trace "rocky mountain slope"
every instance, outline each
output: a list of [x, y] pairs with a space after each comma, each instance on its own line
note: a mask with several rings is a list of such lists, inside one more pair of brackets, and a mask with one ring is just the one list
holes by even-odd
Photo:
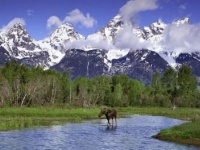
[[85, 37], [80, 34], [76, 32], [73, 26], [67, 23], [66, 23], [64, 24], [63, 24], [58, 28], [48, 37], [43, 40], [39, 41], [38, 40], [38, 45], [40, 45], [43, 50], [48, 51], [50, 58], [49, 65], [52, 66], [56, 64], [61, 61], [62, 58], [64, 57], [66, 49], [66, 44], [77, 40], [83, 39]]
[[[35, 66], [40, 65], [45, 67], [49, 67], [48, 61], [49, 57], [49, 56], [48, 52], [42, 50], [40, 46], [41, 45], [36, 44], [36, 43], [31, 37], [23, 26], [24, 25], [19, 24], [15, 24], [13, 27], [5, 30], [0, 33], [1, 45], [0, 44], [1, 53], [4, 55], [1, 55], [1, 58], [7, 60], [16, 60], [22, 63], [24, 63], [28, 65], [29, 66]], [[1, 64], [2, 65], [5, 63]]]
[[106, 59], [106, 51], [104, 50], [100, 50], [96, 49], [88, 51], [81, 50], [77, 49], [73, 49], [66, 51], [64, 58], [61, 61], [61, 62], [54, 66], [52, 67], [56, 70], [61, 71], [59, 72], [69, 71], [71, 74], [72, 78], [80, 77], [82, 76], [91, 78], [94, 77], [105, 74], [108, 72], [108, 65], [106, 64], [104, 59]]
[[[164, 39], [164, 33], [167, 27], [172, 24], [167, 24], [160, 20], [151, 24], [147, 27], [141, 28], [135, 25], [125, 23], [119, 14], [109, 21], [107, 25], [99, 31], [85, 37], [75, 31], [74, 27], [68, 23], [63, 24], [58, 28], [48, 37], [40, 41], [33, 40], [24, 27], [20, 24], [16, 24], [12, 27], [6, 30], [0, 32], [0, 66], [11, 60], [16, 60], [21, 63], [31, 66], [35, 66], [42, 65], [45, 69], [52, 68], [62, 72], [69, 71], [74, 79], [79, 76], [94, 77], [100, 75], [126, 74], [132, 78], [138, 79], [146, 84], [150, 83], [152, 75], [157, 71], [163, 73], [163, 71], [170, 67], [176, 68], [184, 64], [191, 66], [195, 75], [200, 77], [200, 73], [199, 69], [200, 63], [200, 56], [199, 52], [191, 53], [178, 53], [168, 48], [167, 46], [162, 44], [162, 40]], [[171, 23], [174, 25], [189, 24], [189, 18], [184, 18]], [[92, 45], [92, 42], [100, 43], [102, 42], [108, 46], [104, 48]], [[68, 47], [72, 43], [77, 46], [81, 41], [82, 47], [78, 48]]]

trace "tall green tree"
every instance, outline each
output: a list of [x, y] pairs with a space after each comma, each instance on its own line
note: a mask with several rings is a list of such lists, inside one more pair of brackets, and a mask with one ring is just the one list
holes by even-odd
[[178, 74], [178, 80], [177, 87], [178, 85], [177, 93], [180, 98], [180, 103], [184, 106], [190, 106], [192, 102], [193, 101], [195, 96], [194, 94], [197, 89], [197, 81], [196, 76], [195, 78], [192, 74], [192, 70], [191, 67], [184, 65], [179, 69]]
[[129, 105], [132, 106], [140, 106], [142, 105], [142, 101], [141, 97], [144, 90], [143, 84], [140, 82], [136, 80], [132, 79], [130, 79], [128, 85], [128, 97]]
[[172, 105], [175, 105], [175, 100], [177, 96], [177, 87], [178, 89], [177, 84], [178, 76], [176, 71], [174, 69], [170, 68], [166, 70], [161, 78], [162, 85], [163, 89], [163, 93], [165, 97], [166, 95], [166, 98], [170, 100]]

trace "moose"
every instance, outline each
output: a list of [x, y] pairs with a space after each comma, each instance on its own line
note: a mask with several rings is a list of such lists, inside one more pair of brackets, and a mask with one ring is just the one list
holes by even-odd
[[102, 109], [101, 110], [101, 111], [99, 115], [99, 117], [100, 119], [102, 115], [106, 115], [105, 116], [108, 122], [108, 125], [110, 125], [110, 119], [112, 119], [112, 126], [113, 124], [113, 119], [115, 119], [115, 124], [117, 124], [116, 117], [117, 119], [117, 111], [114, 109], [108, 109], [104, 108]]

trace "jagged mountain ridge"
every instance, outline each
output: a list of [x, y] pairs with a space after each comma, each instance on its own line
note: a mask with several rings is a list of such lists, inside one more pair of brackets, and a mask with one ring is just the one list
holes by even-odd
[[48, 37], [43, 40], [39, 41], [37, 41], [33, 40], [23, 25], [19, 23], [20, 24], [14, 24], [14, 26], [5, 30], [1, 32], [0, 33], [0, 47], [8, 51], [9, 55], [14, 59], [18, 61], [26, 64], [29, 66], [35, 66], [40, 65], [44, 67], [44, 68], [48, 68], [58, 63], [63, 57], [65, 53], [64, 49], [65, 43], [74, 41], [79, 39], [84, 38], [84, 37], [76, 32], [75, 31], [73, 26], [67, 23], [62, 25], [57, 29]]
[[102, 50], [94, 49], [96, 50], [87, 51], [76, 49], [72, 49], [67, 51], [66, 50], [66, 55], [64, 57], [61, 61], [61, 62], [54, 66], [52, 68], [61, 72], [63, 72], [67, 70], [71, 73], [72, 78], [75, 78], [81, 76], [89, 77], [90, 78], [95, 77], [101, 75], [107, 75], [111, 76], [117, 74], [125, 74], [132, 78], [137, 79], [141, 81], [145, 84], [149, 84], [151, 80], [152, 75], [156, 72], [160, 72], [163, 73], [166, 69], [170, 67], [168, 63], [161, 57], [155, 52], [148, 50], [143, 49], [143, 50], [132, 51], [130, 52], [125, 56], [121, 58], [112, 60], [110, 63], [112, 64], [110, 68], [105, 62], [109, 61], [106, 54], [106, 50]]
[[149, 84], [154, 73], [157, 72], [163, 73], [164, 71], [170, 67], [168, 63], [161, 57], [155, 52], [148, 50], [144, 49], [142, 50], [132, 51], [130, 52], [125, 56], [119, 59], [116, 59], [112, 61], [112, 65], [111, 70], [112, 75], [117, 74], [125, 74], [132, 78], [137, 79], [141, 81], [146, 84]]
[[10, 54], [11, 55], [15, 56], [16, 58], [20, 58], [27, 57], [26, 51], [31, 51], [29, 52], [36, 50], [40, 51], [40, 46], [35, 44], [30, 36], [21, 24], [15, 24], [13, 27], [13, 28], [8, 29], [6, 32], [2, 33], [1, 38], [2, 43], [1, 46], [3, 46]]
[[50, 55], [51, 62], [49, 62], [50, 66], [52, 66], [58, 63], [64, 57], [66, 48], [65, 50], [66, 43], [72, 42], [78, 40], [86, 38], [82, 35], [76, 32], [73, 26], [67, 23], [60, 25], [49, 37], [48, 37], [43, 40], [39, 41], [38, 40], [38, 44], [42, 47], [43, 50], [49, 51], [48, 52]]
[[[16, 60], [23, 63], [24, 62], [28, 59], [28, 60], [33, 63], [24, 63], [27, 64], [29, 66], [35, 66], [40, 65], [45, 67], [49, 67], [48, 62], [48, 58], [49, 56], [47, 52], [43, 51], [39, 45], [34, 41], [23, 26], [22, 24], [13, 24], [15, 25], [11, 28], [6, 29], [6, 30], [1, 32], [0, 35], [1, 42], [0, 49], [1, 47], [1, 52], [2, 54], [4, 50], [8, 51], [3, 53], [5, 54], [0, 56], [2, 57], [0, 58], [5, 59], [7, 54], [8, 56], [9, 54], [9, 60]], [[46, 55], [45, 56], [45, 57], [42, 56]]]
[[[187, 64], [193, 67], [193, 73], [198, 76], [200, 76], [200, 72], [198, 70], [199, 62], [199, 54], [197, 53], [173, 55], [173, 50], [171, 53], [163, 51], [158, 52], [156, 51], [165, 48], [158, 42], [163, 39], [162, 35], [167, 25], [160, 20], [151, 24], [149, 27], [145, 27], [142, 29], [137, 26], [128, 25], [133, 29], [131, 33], [138, 37], [141, 40], [150, 42], [153, 45], [147, 49], [149, 50], [143, 49], [140, 50], [136, 49], [127, 49], [129, 50], [118, 49], [115, 47], [116, 41], [116, 37], [120, 31], [124, 29], [127, 24], [123, 22], [122, 18], [118, 15], [117, 15], [103, 28], [99, 31], [87, 37], [82, 36], [81, 34], [77, 33], [72, 25], [66, 23], [62, 25], [57, 29], [48, 37], [40, 41], [34, 41], [22, 25], [18, 24], [15, 25], [7, 31], [0, 33], [0, 49], [2, 54], [0, 57], [0, 63], [3, 64], [9, 60], [16, 60], [21, 63], [27, 64], [29, 66], [34, 66], [41, 65], [47, 68], [51, 67], [59, 71], [70, 71], [72, 76], [73, 77], [82, 76], [93, 77], [104, 74], [107, 75], [122, 74], [126, 74], [130, 77], [138, 79], [144, 82], [145, 84], [150, 82], [152, 74], [156, 71], [162, 72], [167, 68], [172, 66], [169, 60], [173, 60], [175, 67], [183, 64]], [[81, 40], [87, 40], [87, 38], [100, 37], [108, 43], [114, 45], [112, 51], [109, 49], [106, 50], [90, 47], [90, 51], [84, 49], [68, 49], [65, 47], [68, 43]], [[189, 19], [186, 18], [172, 23], [179, 24], [189, 23]]]

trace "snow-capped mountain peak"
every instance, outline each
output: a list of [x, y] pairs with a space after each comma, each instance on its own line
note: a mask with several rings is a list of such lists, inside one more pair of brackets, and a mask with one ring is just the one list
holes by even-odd
[[135, 26], [131, 24], [128, 22], [124, 22], [123, 18], [121, 17], [123, 16], [117, 15], [111, 19], [105, 27], [104, 27], [99, 31], [95, 33], [88, 36], [87, 38], [90, 39], [92, 38], [95, 39], [95, 37], [100, 37], [102, 38], [109, 44], [115, 45], [115, 41], [116, 37], [119, 33], [121, 31], [126, 28], [127, 30], [127, 28], [132, 29], [132, 34], [137, 35], [135, 36], [142, 37], [143, 35], [143, 31], [137, 26]]
[[49, 56], [47, 52], [42, 50], [40, 46], [33, 40], [22, 24], [18, 23], [11, 25], [4, 28], [0, 35], [0, 47], [2, 50], [6, 50], [8, 53], [9, 57], [6, 56], [7, 54], [5, 53], [4, 52], [3, 56], [8, 58], [11, 60], [16, 60], [20, 63], [27, 64], [25, 65], [32, 66], [37, 66], [39, 65], [45, 67], [43, 68], [47, 68], [50, 66], [48, 60], [49, 62]]
[[112, 19], [110, 20], [106, 26], [106, 27], [103, 28], [98, 32], [94, 34], [99, 34], [106, 40], [110, 43], [113, 43], [113, 40], [119, 31], [119, 30], [123, 28], [124, 22], [122, 21], [122, 17], [119, 15], [116, 16]]
[[[6, 34], [7, 34], [8, 40], [13, 40], [14, 43], [19, 43], [20, 45], [24, 43], [29, 43], [30, 45], [33, 41], [31, 37], [23, 26], [22, 24], [18, 23], [19, 24], [15, 24], [12, 29], [11, 27]], [[29, 50], [33, 50], [33, 46], [32, 49], [30, 46]]]
[[23, 30], [24, 30], [24, 26], [20, 23], [15, 23], [17, 24], [14, 24], [13, 28], [17, 28]]
[[189, 24], [190, 23], [190, 19], [188, 17], [184, 17], [186, 18], [179, 19], [173, 22], [172, 24], [178, 25], [185, 24]]
[[71, 24], [66, 23], [61, 25], [60, 26], [60, 27], [53, 32], [50, 36], [51, 41], [56, 40], [56, 41], [60, 41], [64, 40], [65, 42], [70, 41], [70, 42], [76, 40], [83, 38], [84, 38], [84, 37], [76, 32], [74, 28]]
[[[28, 34], [26, 30], [21, 23], [17, 23], [12, 26], [7, 27], [3, 28], [0, 34], [1, 38], [4, 39], [5, 42], [7, 39], [10, 39], [14, 37], [17, 38], [20, 38], [20, 36], [24, 35], [28, 36]], [[18, 39], [14, 39], [16, 40]]]
[[52, 49], [60, 51], [64, 51], [65, 48], [65, 44], [68, 42], [70, 42], [78, 40], [83, 38], [85, 37], [75, 31], [74, 27], [71, 24], [65, 23], [61, 25], [49, 36], [49, 37], [41, 41], [39, 41], [40, 44], [43, 49]]
[[63, 57], [65, 54], [66, 49], [66, 45], [71, 42], [82, 39], [84, 39], [84, 36], [75, 31], [74, 27], [70, 24], [69, 23], [65, 23], [61, 25], [51, 34], [51, 35], [43, 40], [39, 41], [38, 40], [38, 44], [42, 47], [43, 50], [48, 51], [48, 52], [50, 56], [50, 61], [51, 59], [50, 65], [54, 65], [60, 61]]
[[165, 24], [160, 18], [158, 21], [153, 23], [149, 26], [148, 27], [144, 27], [144, 31], [143, 29], [145, 35], [145, 39], [148, 39], [156, 35], [159, 35], [163, 33], [167, 25], [168, 24]]
[[[107, 25], [96, 33], [90, 35], [86, 38], [80, 34], [76, 32], [74, 28], [71, 24], [65, 23], [61, 25], [44, 40], [38, 41], [33, 40], [26, 30], [23, 24], [17, 24], [7, 27], [0, 31], [0, 42], [1, 56], [0, 63], [3, 62], [14, 59], [29, 66], [34, 66], [41, 65], [47, 68], [54, 66], [56, 66], [62, 70], [71, 71], [77, 75], [83, 75], [82, 71], [86, 70], [85, 74], [89, 77], [91, 77], [90, 72], [96, 71], [95, 75], [107, 74], [110, 75], [117, 73], [118, 74], [123, 73], [135, 78], [139, 77], [143, 74], [141, 79], [145, 78], [150, 79], [154, 71], [162, 72], [169, 67], [175, 68], [179, 65], [184, 64], [188, 64], [196, 68], [196, 72], [199, 74], [200, 59], [199, 54], [190, 53], [177, 53], [173, 48], [170, 48], [168, 43], [165, 43], [166, 35], [171, 26], [177, 28], [182, 27], [178, 25], [190, 24], [189, 18], [180, 19], [169, 24], [166, 24], [160, 19], [146, 27], [142, 28], [124, 20], [119, 14], [109, 21]], [[3, 56], [6, 59], [2, 59]], [[76, 73], [72, 71], [78, 71]]]
[[164, 30], [167, 25], [160, 19], [158, 21], [151, 24], [150, 27], [152, 30], [152, 32], [153, 30], [155, 34], [162, 34]]
[[17, 23], [3, 31], [1, 35], [1, 39], [3, 39], [3, 44], [2, 42], [1, 46], [8, 50], [9, 54], [13, 56], [20, 59], [21, 58], [28, 57], [28, 56], [27, 52], [34, 51], [41, 51], [39, 45], [35, 44], [33, 40], [26, 30], [22, 24], [18, 23]]
[[113, 27], [111, 28], [116, 27], [122, 27], [122, 26], [124, 23], [122, 19], [122, 16], [118, 15], [117, 15], [112, 19], [111, 19], [107, 25], [107, 27]]

